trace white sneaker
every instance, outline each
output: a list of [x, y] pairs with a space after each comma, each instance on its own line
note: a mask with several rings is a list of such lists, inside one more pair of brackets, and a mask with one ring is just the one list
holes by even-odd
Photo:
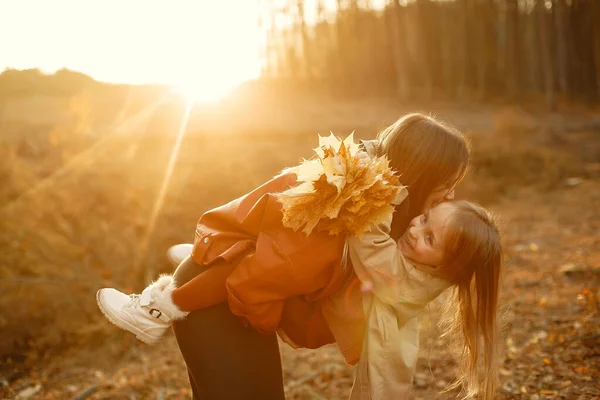
[[177, 267], [179, 264], [189, 256], [190, 256], [193, 249], [193, 244], [179, 244], [170, 247], [167, 252], [167, 257], [173, 266]]
[[97, 305], [108, 320], [117, 326], [134, 334], [140, 340], [149, 344], [154, 344], [158, 342], [170, 326], [172, 320], [184, 318], [187, 314], [179, 309], [172, 301], [171, 294], [176, 287], [172, 277], [164, 274], [155, 282], [144, 289], [140, 295], [134, 294], [128, 295], [112, 288], [104, 288], [97, 291]]

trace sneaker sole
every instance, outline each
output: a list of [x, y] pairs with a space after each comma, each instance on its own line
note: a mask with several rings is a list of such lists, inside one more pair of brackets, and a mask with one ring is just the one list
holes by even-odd
[[118, 327], [122, 329], [130, 332], [134, 334], [138, 340], [151, 345], [158, 343], [160, 339], [156, 339], [144, 332], [140, 330], [128, 322], [109, 312], [104, 306], [100, 298], [100, 296], [102, 289], [97, 291], [96, 296], [97, 304], [100, 310], [107, 319], [113, 324]]

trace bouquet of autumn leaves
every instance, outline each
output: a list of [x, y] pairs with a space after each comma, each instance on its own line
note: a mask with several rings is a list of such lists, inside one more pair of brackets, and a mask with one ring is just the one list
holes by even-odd
[[370, 225], [384, 222], [393, 212], [394, 208], [390, 204], [400, 189], [398, 177], [392, 170], [386, 157], [370, 157], [359, 149], [359, 145], [355, 143], [353, 133], [342, 141], [331, 133], [328, 137], [319, 137], [319, 147], [315, 149], [316, 157], [303, 161], [300, 165], [283, 171], [283, 173], [294, 173], [297, 177], [298, 185], [278, 195], [278, 201], [282, 204], [283, 220], [284, 226], [304, 232], [307, 236], [312, 232], [326, 232], [332, 235], [345, 234], [359, 237], [369, 229]]

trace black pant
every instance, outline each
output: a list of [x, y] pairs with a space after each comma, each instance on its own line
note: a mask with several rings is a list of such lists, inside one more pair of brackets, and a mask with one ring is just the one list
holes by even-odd
[[[184, 319], [174, 323], [173, 328], [179, 347], [186, 363], [194, 400], [235, 400], [240, 399], [281, 400], [285, 399], [283, 386], [282, 366], [276, 334], [261, 334], [251, 327], [244, 327], [238, 318], [231, 313], [226, 302], [212, 307], [192, 312]], [[180, 264], [175, 273], [175, 280], [178, 285], [182, 285], [205, 270], [189, 257]]]

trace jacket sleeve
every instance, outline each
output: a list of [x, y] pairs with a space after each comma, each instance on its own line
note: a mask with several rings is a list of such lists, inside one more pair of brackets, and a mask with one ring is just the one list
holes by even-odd
[[419, 343], [419, 336], [421, 325], [421, 317], [415, 317], [405, 321], [399, 321], [396, 313], [375, 297], [368, 312], [368, 327], [364, 340], [360, 360], [357, 366], [354, 383], [351, 391], [350, 400], [368, 400], [405, 399], [409, 398], [414, 373], [418, 359]]
[[264, 218], [256, 243], [255, 251], [245, 256], [239, 263], [226, 282], [229, 306], [233, 314], [244, 318], [256, 329], [263, 332], [274, 332], [278, 329], [286, 300], [295, 296], [310, 296], [316, 288], [327, 288], [332, 281], [332, 275], [339, 273], [332, 265], [339, 265], [339, 255], [343, 252], [344, 240], [330, 235], [315, 233], [307, 236], [303, 233], [282, 226], [280, 206], [272, 195], [267, 201], [268, 216]]
[[[283, 192], [296, 184], [296, 176], [289, 174], [275, 177], [248, 193], [226, 204], [208, 211], [202, 215], [197, 225], [194, 251], [192, 253], [192, 258], [196, 250], [203, 250], [202, 245], [212, 243], [209, 239], [220, 232], [226, 232], [237, 239], [242, 238], [256, 239], [265, 218], [267, 210], [268, 199], [273, 197], [273, 193]], [[200, 263], [200, 256], [196, 261]]]
[[428, 302], [432, 300], [447, 287], [450, 283], [420, 271], [405, 260], [395, 240], [390, 237], [391, 217], [383, 223], [373, 227], [361, 238], [348, 238], [349, 255], [356, 273], [368, 290], [363, 299], [367, 323], [361, 354], [350, 399], [354, 400], [395, 399], [409, 397], [418, 355], [422, 311]]
[[[267, 182], [241, 197], [205, 213], [200, 219], [196, 228], [196, 237], [192, 257], [197, 264], [212, 267], [194, 279], [196, 292], [179, 298], [193, 299], [194, 306], [198, 306], [200, 297], [212, 297], [205, 299], [203, 305], [209, 305], [221, 299], [228, 301], [232, 312], [236, 315], [243, 317], [259, 330], [271, 331], [279, 320], [283, 304], [282, 299], [296, 294], [288, 258], [280, 251], [278, 243], [272, 235], [264, 230], [278, 217], [281, 221], [280, 208], [274, 195], [287, 189], [296, 183], [296, 177], [292, 175], [281, 175]], [[199, 296], [205, 289], [207, 285], [222, 285], [224, 299], [220, 296]], [[191, 282], [181, 287], [180, 292], [189, 287]], [[225, 277], [220, 271], [229, 270]]]
[[293, 296], [297, 293], [297, 286], [292, 273], [290, 264], [275, 238], [266, 232], [260, 232], [256, 241], [256, 248], [254, 252], [245, 256], [239, 263], [226, 281], [226, 286], [228, 293], [228, 303], [233, 314], [242, 317], [256, 329], [262, 332], [273, 332], [277, 329], [282, 313], [285, 298]]
[[[212, 265], [220, 269], [224, 267], [215, 262], [221, 260], [234, 268], [224, 281], [227, 301], [233, 314], [243, 318], [259, 331], [274, 332], [279, 326], [285, 301], [291, 297], [301, 295], [310, 297], [318, 289], [326, 290], [337, 270], [330, 266], [338, 262], [345, 242], [344, 238], [319, 233], [307, 234], [283, 227], [281, 205], [276, 195], [296, 184], [296, 175], [290, 174], [277, 177], [236, 200], [205, 213], [201, 218], [196, 229], [196, 238], [192, 257], [197, 264], [205, 266]], [[223, 284], [207, 278], [203, 284]], [[214, 270], [214, 276], [222, 276]], [[319, 256], [306, 256], [312, 253]]]
[[391, 222], [391, 216], [387, 221], [374, 227], [360, 239], [348, 238], [349, 253], [354, 269], [369, 293], [363, 297], [367, 325], [363, 341], [361, 353], [350, 398], [352, 400], [403, 399], [409, 396], [419, 351], [420, 313], [424, 306], [410, 297], [412, 293], [419, 293], [418, 284], [410, 277], [412, 266], [407, 264], [396, 243], [389, 235]]
[[[357, 275], [363, 284], [363, 288], [371, 293], [381, 301], [388, 304], [395, 304], [401, 296], [399, 283], [405, 280], [409, 268], [395, 241], [390, 235], [392, 216], [391, 214], [385, 221], [377, 225], [372, 225], [370, 230], [361, 237], [348, 237], [348, 253], [354, 269]], [[394, 203], [399, 204], [407, 195], [406, 189], [402, 189]]]

